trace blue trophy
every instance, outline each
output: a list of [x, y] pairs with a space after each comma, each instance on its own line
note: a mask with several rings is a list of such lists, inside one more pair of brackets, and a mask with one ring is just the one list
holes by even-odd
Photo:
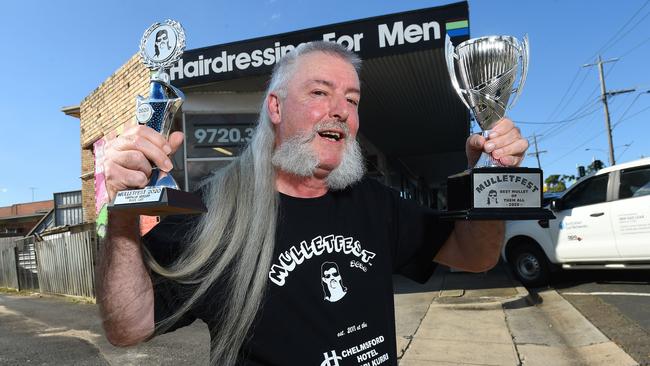
[[[149, 97], [136, 96], [136, 119], [138, 123], [153, 129], [167, 138], [172, 128], [175, 113], [180, 109], [185, 98], [183, 92], [171, 84], [169, 75], [166, 71], [179, 61], [185, 48], [185, 37], [183, 27], [177, 22], [170, 19], [160, 23], [155, 23], [146, 30], [140, 44], [140, 56], [142, 61], [151, 71]], [[197, 195], [180, 190], [178, 185], [170, 173], [165, 172], [154, 165], [149, 184], [143, 189], [120, 191], [108, 208], [114, 210], [124, 210], [145, 215], [191, 214], [205, 212], [206, 208]]]

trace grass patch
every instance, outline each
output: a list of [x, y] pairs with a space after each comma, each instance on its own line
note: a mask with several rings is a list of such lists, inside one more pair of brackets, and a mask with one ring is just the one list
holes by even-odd
[[12, 288], [0, 287], [0, 293], [12, 295], [17, 295], [26, 296], [33, 295], [33, 292], [32, 292], [25, 290], [18, 291], [18, 290]]
[[85, 297], [69, 296], [65, 296], [63, 297], [67, 300], [65, 301], [71, 302], [75, 304], [96, 304], [96, 302], [94, 298]]
[[96, 304], [95, 298], [78, 296], [55, 294], [42, 294], [42, 293], [25, 290], [18, 291], [18, 290], [11, 288], [6, 288], [0, 287], [0, 293], [2, 294], [24, 296], [30, 296], [47, 297], [60, 299], [70, 303], [79, 304]]

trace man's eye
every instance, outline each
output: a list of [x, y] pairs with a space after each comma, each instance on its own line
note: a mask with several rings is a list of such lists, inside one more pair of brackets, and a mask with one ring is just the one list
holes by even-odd
[[324, 91], [320, 90], [314, 90], [312, 93], [312, 94], [320, 96], [324, 96], [328, 94]]
[[348, 102], [353, 105], [356, 106], [358, 106], [359, 102], [356, 99], [348, 98]]

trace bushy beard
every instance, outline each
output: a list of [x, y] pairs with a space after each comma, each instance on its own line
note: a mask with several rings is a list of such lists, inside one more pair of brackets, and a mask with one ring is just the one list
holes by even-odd
[[317, 154], [309, 144], [318, 136], [318, 132], [330, 129], [339, 129], [344, 131], [346, 137], [340, 165], [330, 172], [326, 179], [328, 188], [334, 190], [341, 190], [360, 180], [366, 171], [360, 145], [356, 139], [349, 138], [349, 129], [346, 124], [336, 121], [326, 121], [316, 124], [311, 132], [296, 135], [284, 141], [274, 152], [272, 158], [272, 164], [277, 168], [285, 172], [302, 177], [313, 177], [319, 162]]

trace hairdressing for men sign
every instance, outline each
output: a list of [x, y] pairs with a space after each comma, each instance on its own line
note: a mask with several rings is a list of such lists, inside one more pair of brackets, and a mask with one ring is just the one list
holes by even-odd
[[430, 8], [376, 17], [243, 41], [186, 51], [178, 64], [169, 70], [174, 85], [181, 87], [270, 73], [273, 67], [281, 57], [303, 43], [319, 40], [336, 42], [359, 54], [364, 59], [368, 59], [436, 48], [444, 47], [445, 33], [462, 41], [469, 38], [468, 2], [461, 2], [440, 7]]

